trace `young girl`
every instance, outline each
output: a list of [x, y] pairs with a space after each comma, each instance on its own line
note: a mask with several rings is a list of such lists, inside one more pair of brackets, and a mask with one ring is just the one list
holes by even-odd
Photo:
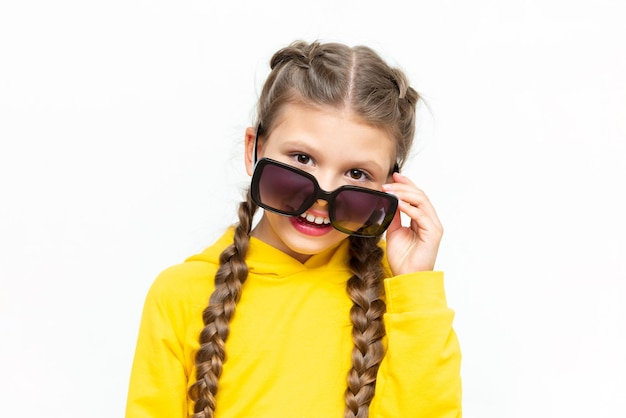
[[[126, 417], [219, 417], [315, 418], [346, 417], [461, 417], [460, 350], [452, 325], [453, 313], [446, 305], [442, 273], [433, 271], [443, 227], [426, 195], [400, 172], [414, 137], [417, 94], [401, 71], [389, 67], [372, 49], [344, 45], [296, 42], [274, 54], [270, 73], [259, 100], [257, 124], [245, 131], [245, 167], [252, 179], [246, 200], [239, 207], [239, 222], [204, 252], [164, 271], [153, 284], [145, 301], [128, 396]], [[253, 216], [259, 206], [263, 208], [262, 218], [253, 226]], [[411, 218], [410, 225], [402, 226], [400, 212]], [[386, 242], [379, 241], [386, 229]]]

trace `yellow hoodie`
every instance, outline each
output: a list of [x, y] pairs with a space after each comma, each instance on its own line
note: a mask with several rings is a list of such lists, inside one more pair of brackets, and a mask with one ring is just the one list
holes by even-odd
[[[352, 341], [349, 311], [352, 305], [346, 291], [346, 283], [351, 274], [348, 265], [348, 239], [337, 247], [310, 257], [304, 264], [252, 237], [247, 258], [249, 271], [226, 345], [227, 357], [219, 383], [215, 418], [343, 418], [347, 371], [351, 368]], [[385, 279], [386, 315], [386, 353], [378, 372], [375, 396], [370, 407], [370, 418], [461, 417], [460, 349], [452, 325], [454, 313], [447, 306], [443, 284], [443, 274], [439, 272], [420, 272]], [[187, 389], [195, 380], [194, 354], [199, 347], [199, 333], [203, 327], [202, 314], [213, 288], [213, 281], [221, 251], [232, 242], [233, 232], [231, 228], [211, 247], [160, 274], [149, 291], [144, 306], [130, 382], [125, 418], [185, 418], [193, 413], [193, 403], [187, 396]]]

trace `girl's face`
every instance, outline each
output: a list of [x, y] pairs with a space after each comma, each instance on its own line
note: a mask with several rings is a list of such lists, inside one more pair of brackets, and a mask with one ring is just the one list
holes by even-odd
[[[269, 136], [258, 144], [258, 158], [269, 158], [291, 165], [314, 175], [323, 190], [332, 191], [343, 185], [354, 185], [379, 190], [387, 180], [394, 163], [395, 144], [386, 132], [365, 123], [349, 111], [334, 108], [314, 107], [298, 104], [285, 104]], [[252, 232], [253, 236], [269, 244], [302, 262], [306, 261], [310, 256], [337, 245], [349, 236], [334, 229], [328, 222], [327, 202], [319, 199], [303, 216], [289, 217], [265, 211], [262, 218]], [[252, 158], [254, 139], [254, 129], [250, 127], [246, 133], [246, 170], [250, 176], [254, 168]]]

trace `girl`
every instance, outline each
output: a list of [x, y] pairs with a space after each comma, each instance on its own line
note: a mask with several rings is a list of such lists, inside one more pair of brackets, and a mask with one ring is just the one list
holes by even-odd
[[[323, 418], [336, 417], [461, 417], [460, 349], [452, 327], [453, 313], [446, 305], [442, 273], [433, 271], [442, 232], [440, 221], [426, 195], [400, 172], [414, 137], [417, 94], [400, 71], [390, 67], [371, 49], [346, 45], [296, 42], [274, 54], [270, 72], [259, 99], [256, 126], [245, 131], [245, 167], [252, 179], [246, 200], [239, 207], [239, 222], [208, 249], [163, 272], [150, 289], [144, 307], [128, 396], [126, 417], [219, 417]], [[259, 206], [265, 210], [255, 226], [253, 216]], [[411, 218], [409, 226], [402, 226], [400, 212]], [[386, 229], [386, 243], [379, 240]]]

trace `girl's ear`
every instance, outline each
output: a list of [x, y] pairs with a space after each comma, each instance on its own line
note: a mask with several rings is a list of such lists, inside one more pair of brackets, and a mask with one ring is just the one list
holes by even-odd
[[256, 135], [256, 128], [252, 127], [248, 127], [245, 131], [245, 157], [244, 155], [246, 170], [248, 175], [252, 176], [254, 165], [254, 146]]

